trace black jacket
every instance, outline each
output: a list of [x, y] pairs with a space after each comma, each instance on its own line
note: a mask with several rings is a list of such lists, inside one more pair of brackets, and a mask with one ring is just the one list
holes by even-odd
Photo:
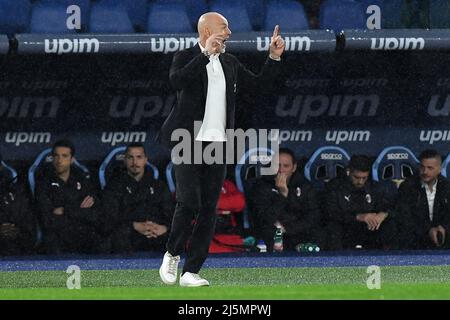
[[132, 222], [137, 222], [152, 221], [158, 224], [164, 225], [170, 228], [173, 212], [173, 200], [170, 192], [164, 182], [154, 179], [151, 172], [146, 172], [141, 180], [137, 181], [127, 174], [126, 170], [122, 170], [111, 178], [106, 187], [102, 198], [104, 213], [107, 220], [106, 224], [111, 232], [117, 227], [132, 227]]
[[288, 184], [289, 191], [287, 198], [279, 193], [275, 185], [275, 180], [273, 176], [262, 178], [252, 187], [250, 195], [251, 208], [254, 218], [256, 228], [263, 228], [267, 226], [273, 227], [274, 222], [278, 220], [285, 228], [288, 235], [295, 235], [310, 234], [312, 230], [319, 227], [321, 213], [320, 212], [317, 199], [317, 193], [310, 183], [303, 178], [300, 174], [294, 172]]
[[400, 223], [402, 235], [405, 241], [413, 241], [411, 245], [420, 245], [429, 240], [428, 232], [432, 227], [443, 226], [449, 233], [450, 227], [450, 182], [441, 175], [438, 179], [434, 203], [433, 214], [433, 220], [430, 222], [428, 203], [426, 192], [422, 184], [419, 176], [412, 176], [407, 179], [400, 185], [396, 208], [398, 215], [398, 219]]
[[23, 246], [25, 251], [31, 250], [36, 240], [36, 222], [33, 215], [30, 204], [30, 199], [22, 184], [18, 183], [13, 183], [9, 175], [3, 175], [1, 170], [0, 173], [0, 224], [7, 223], [14, 224], [18, 229], [18, 237], [13, 240], [20, 242], [19, 246]]
[[345, 224], [357, 222], [356, 215], [363, 213], [371, 213], [386, 212], [392, 217], [391, 203], [387, 199], [380, 187], [376, 182], [371, 181], [367, 181], [363, 188], [358, 189], [354, 187], [349, 177], [336, 178], [330, 181], [326, 186], [326, 192], [324, 209], [328, 222]]
[[[206, 66], [209, 62], [209, 58], [202, 54], [198, 44], [193, 47], [176, 53], [173, 59], [169, 75], [171, 85], [177, 92], [177, 101], [163, 125], [156, 139], [173, 148], [176, 142], [171, 142], [171, 135], [174, 130], [180, 128], [187, 129], [193, 138], [194, 134], [194, 121], [203, 121], [204, 116], [208, 82]], [[254, 87], [261, 87], [269, 88], [272, 81], [280, 71], [280, 63], [269, 58], [266, 61], [260, 73], [256, 75], [244, 67], [235, 56], [227, 53], [222, 53], [219, 57], [224, 73], [226, 81], [226, 129], [234, 129], [235, 125], [235, 102], [237, 93], [241, 86]]]
[[[59, 178], [52, 166], [43, 170], [42, 174], [37, 178], [36, 191], [36, 198], [38, 207], [43, 219], [45, 228], [50, 229], [71, 228], [71, 224], [81, 224], [92, 227], [97, 224], [99, 211], [97, 209], [99, 205], [98, 190], [95, 184], [91, 179], [90, 175], [83, 172], [78, 168], [74, 166], [71, 167], [70, 175], [68, 181], [66, 182]], [[82, 202], [86, 196], [93, 196], [95, 203], [91, 208], [79, 208]], [[64, 214], [60, 216], [53, 214], [53, 210], [59, 207], [64, 207]]]

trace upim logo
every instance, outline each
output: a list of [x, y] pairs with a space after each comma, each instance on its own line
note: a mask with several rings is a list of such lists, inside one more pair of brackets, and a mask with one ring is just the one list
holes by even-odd
[[95, 53], [99, 52], [99, 40], [95, 38], [90, 39], [86, 38], [84, 39], [44, 39], [45, 49], [44, 47], [45, 53], [56, 53], [59, 55], [69, 53], [89, 53], [93, 52]]
[[312, 131], [294, 130], [279, 130], [281, 131], [276, 130], [272, 131], [271, 129], [269, 136], [269, 140], [272, 141], [277, 141], [281, 142], [290, 141], [295, 141], [308, 142], [312, 140], [312, 135], [313, 135]]
[[151, 52], [160, 52], [167, 53], [174, 52], [188, 48], [193, 47], [199, 40], [195, 37], [182, 37], [178, 38], [171, 37], [167, 38], [150, 38], [150, 48]]
[[116, 145], [116, 144], [125, 143], [139, 142], [144, 143], [146, 140], [147, 135], [146, 132], [104, 132], [102, 133], [101, 142], [104, 143], [110, 143], [112, 147]]
[[[110, 104], [109, 116], [113, 118], [128, 118], [132, 117], [132, 125], [136, 125], [140, 123], [143, 118], [150, 118], [159, 115], [163, 117], [168, 115], [175, 101], [175, 95], [167, 96], [164, 101], [162, 96], [130, 96], [126, 97], [120, 96], [114, 96]], [[134, 115], [132, 115], [134, 110]]]
[[440, 95], [433, 95], [430, 100], [428, 107], [428, 114], [435, 117], [438, 116], [449, 116], [450, 114], [450, 95], [445, 96], [445, 101], [443, 105], [439, 110], [438, 106], [438, 102], [441, 97]]
[[334, 153], [324, 153], [320, 155], [320, 159], [323, 160], [341, 160], [343, 159], [343, 155], [342, 154]]
[[[291, 103], [287, 103], [288, 97], [286, 96], [280, 96], [275, 111], [277, 116], [282, 117], [294, 117], [298, 116], [299, 118], [298, 124], [305, 124], [310, 117], [317, 117], [325, 115], [338, 117], [351, 116], [363, 116], [372, 117], [376, 115], [379, 103], [379, 95], [335, 95], [331, 97], [323, 95], [296, 95]], [[364, 109], [367, 112], [364, 114]]]
[[[301, 37], [299, 36], [293, 36], [291, 37], [287, 36], [282, 38], [285, 42], [285, 51], [310, 51], [311, 43], [311, 39], [306, 36]], [[269, 37], [264, 37], [264, 39], [261, 37], [257, 37], [257, 50], [260, 51], [264, 51], [264, 52], [268, 50], [270, 46], [271, 38]]]
[[390, 160], [405, 160], [409, 159], [409, 155], [406, 153], [391, 153], [387, 154], [387, 159]]
[[390, 37], [392, 38], [371, 38], [371, 49], [374, 50], [423, 50], [426, 41], [422, 38], [396, 38]]
[[429, 144], [433, 144], [436, 142], [441, 142], [450, 141], [450, 130], [421, 130], [419, 140], [422, 142], [428, 142]]
[[22, 97], [18, 96], [16, 97], [12, 97], [11, 100], [6, 98], [0, 97], [0, 117], [4, 116], [4, 115], [8, 118], [25, 118], [30, 116], [33, 118], [43, 118], [41, 117], [55, 118], [60, 107], [60, 99], [54, 96], [46, 97]]
[[24, 143], [50, 143], [51, 139], [51, 133], [47, 132], [7, 132], [5, 136], [5, 143], [11, 143], [17, 145], [15, 146], [19, 146]]
[[326, 135], [325, 140], [329, 142], [335, 142], [336, 146], [342, 142], [365, 142], [369, 141], [370, 137], [370, 131], [349, 131], [344, 130], [340, 131], [327, 131]]

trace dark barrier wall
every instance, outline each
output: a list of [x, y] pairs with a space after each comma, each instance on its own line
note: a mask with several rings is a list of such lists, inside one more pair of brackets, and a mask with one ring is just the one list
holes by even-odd
[[[450, 67], [448, 51], [416, 50], [365, 50], [311, 51], [287, 51], [283, 58], [283, 72], [275, 87], [262, 92], [249, 92], [242, 88], [239, 92], [239, 108], [237, 126], [244, 128], [280, 128], [280, 134], [274, 138], [295, 149], [299, 156], [309, 156], [316, 149], [325, 145], [341, 146], [351, 153], [363, 152], [375, 156], [386, 146], [399, 145], [410, 147], [416, 154], [426, 147], [435, 147], [446, 156], [450, 150]], [[37, 54], [42, 48], [32, 54], [0, 56], [0, 148], [6, 160], [30, 160], [60, 137], [72, 137], [77, 144], [79, 160], [101, 160], [112, 147], [130, 142], [141, 141], [148, 145], [153, 159], [167, 159], [167, 154], [152, 140], [175, 102], [174, 93], [168, 82], [168, 73], [173, 53], [153, 53], [115, 54]], [[266, 52], [232, 49], [231, 42], [229, 51], [236, 54], [241, 61], [252, 70], [257, 71], [267, 57]], [[20, 35], [19, 52], [24, 49], [25, 35]]]
[[8, 52], [9, 48], [9, 41], [6, 35], [0, 35], [0, 55], [5, 54]]

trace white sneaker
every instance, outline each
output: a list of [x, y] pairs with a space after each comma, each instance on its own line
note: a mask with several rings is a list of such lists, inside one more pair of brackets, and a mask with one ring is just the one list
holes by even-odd
[[199, 275], [194, 273], [186, 272], [180, 277], [180, 286], [189, 287], [209, 286], [209, 282], [205, 279], [204, 279]]
[[173, 256], [168, 252], [166, 252], [164, 256], [162, 264], [159, 270], [159, 272], [161, 279], [165, 284], [172, 285], [176, 283], [177, 279], [178, 265], [180, 261], [180, 256]]

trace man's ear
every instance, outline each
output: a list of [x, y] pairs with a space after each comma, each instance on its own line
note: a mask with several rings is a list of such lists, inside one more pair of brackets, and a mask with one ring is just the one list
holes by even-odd
[[294, 164], [293, 171], [294, 172], [295, 172], [297, 168], [297, 164]]

